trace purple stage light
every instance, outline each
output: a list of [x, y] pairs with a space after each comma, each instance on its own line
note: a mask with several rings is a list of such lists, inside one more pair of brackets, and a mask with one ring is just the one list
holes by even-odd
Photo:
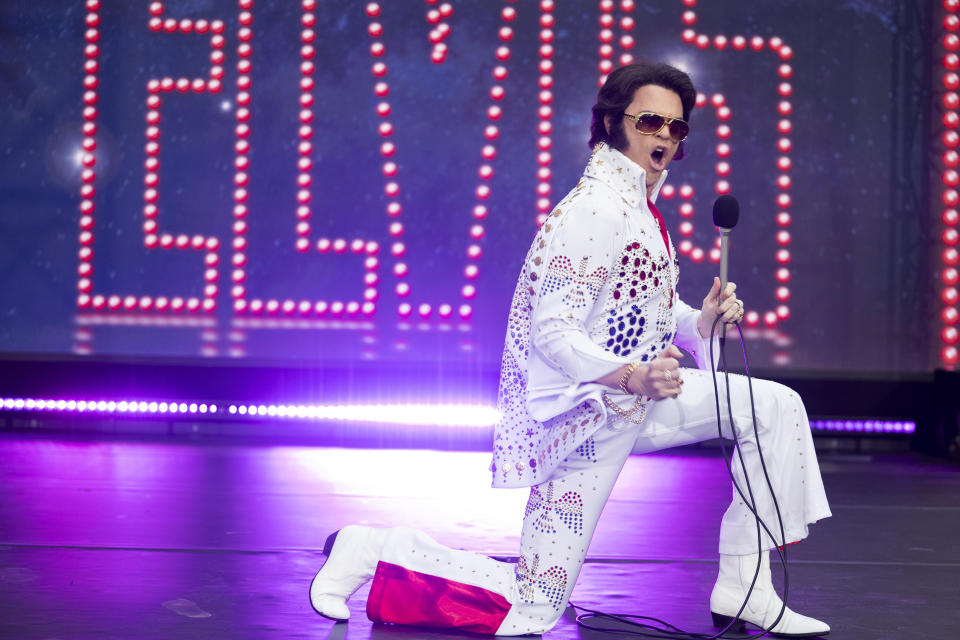
[[338, 405], [252, 405], [232, 404], [227, 407], [229, 415], [237, 415], [318, 421], [341, 421], [392, 424], [474, 427], [488, 427], [494, 425], [499, 415], [495, 407], [482, 405], [454, 404]]
[[163, 402], [136, 400], [92, 400], [17, 398], [2, 398], [0, 402], [0, 409], [11, 411], [38, 412], [65, 412], [119, 414], [164, 414], [168, 413], [197, 414], [216, 414], [219, 409], [216, 404], [210, 403]]
[[892, 434], [913, 434], [916, 430], [916, 423], [912, 421], [869, 420], [851, 420], [810, 420], [811, 428], [815, 431], [833, 431], [870, 434], [881, 433]]
[[[389, 424], [470, 427], [489, 427], [496, 423], [499, 414], [494, 406], [468, 404], [411, 404], [386, 405], [230, 404], [226, 406], [227, 415], [234, 416], [261, 417], [321, 421], [342, 421]], [[104, 400], [1, 398], [0, 408], [7, 411], [26, 412], [51, 412], [148, 415], [215, 415], [222, 410], [216, 403], [150, 401], [138, 400]]]
[[[215, 403], [175, 401], [54, 399], [48, 398], [0, 398], [0, 410], [11, 412], [86, 413], [116, 415], [157, 415], [214, 416], [225, 409], [228, 416], [246, 418], [269, 418], [326, 422], [349, 422], [410, 425], [488, 428], [494, 425], [499, 417], [494, 406], [471, 404], [378, 404], [362, 405], [268, 404], [249, 404], [231, 403], [222, 407]], [[901, 420], [851, 419], [817, 419], [809, 422], [814, 432], [838, 432], [868, 434], [913, 434], [916, 430], [916, 422]]]

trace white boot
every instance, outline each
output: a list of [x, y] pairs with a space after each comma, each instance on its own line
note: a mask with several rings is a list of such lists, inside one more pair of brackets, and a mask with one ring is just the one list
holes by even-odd
[[350, 525], [330, 535], [326, 540], [323, 552], [328, 558], [311, 583], [310, 592], [310, 602], [316, 612], [323, 616], [336, 621], [346, 621], [350, 614], [345, 601], [358, 589], [373, 577], [375, 572], [388, 530], [355, 525]]
[[[736, 616], [750, 587], [757, 566], [758, 554], [739, 556], [720, 554], [719, 576], [710, 598], [710, 606], [714, 624], [718, 626], [725, 626]], [[748, 603], [739, 617], [741, 622], [731, 630], [745, 632], [744, 620], [765, 630], [775, 622], [784, 604], [773, 588], [769, 560], [769, 550], [759, 554], [760, 570]], [[773, 635], [783, 637], [812, 637], [826, 635], [830, 630], [829, 625], [816, 619], [801, 615], [785, 607], [782, 616], [769, 632]]]

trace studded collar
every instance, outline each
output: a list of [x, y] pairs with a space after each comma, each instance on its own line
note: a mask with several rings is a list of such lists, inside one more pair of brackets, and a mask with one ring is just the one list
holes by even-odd
[[[646, 203], [645, 170], [620, 152], [601, 142], [596, 145], [583, 175], [599, 180], [614, 190], [626, 203], [632, 207], [647, 210]], [[665, 169], [654, 187], [650, 200], [655, 202], [660, 190], [666, 179], [668, 173]]]

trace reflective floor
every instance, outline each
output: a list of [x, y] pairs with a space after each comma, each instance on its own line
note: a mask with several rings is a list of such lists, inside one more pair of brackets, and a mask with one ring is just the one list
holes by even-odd
[[[461, 638], [465, 635], [370, 624], [363, 612], [366, 587], [351, 601], [352, 622], [337, 625], [314, 614], [307, 601], [307, 585], [323, 559], [318, 549], [329, 532], [347, 523], [404, 524], [425, 530], [443, 543], [506, 558], [516, 553], [526, 491], [489, 489], [488, 454], [155, 441], [106, 442], [25, 438], [3, 434], [0, 449], [0, 638], [34, 639], [237, 638]], [[790, 605], [832, 624], [831, 638], [859, 640], [960, 638], [960, 469], [947, 463], [905, 455], [882, 457], [820, 456], [834, 517], [813, 526], [810, 539], [790, 547]], [[720, 456], [703, 449], [631, 457], [602, 517], [572, 601], [606, 611], [656, 616], [689, 631], [712, 632], [707, 603], [716, 571], [716, 543], [720, 517], [731, 494]], [[610, 637], [578, 628], [570, 609], [548, 639]]]

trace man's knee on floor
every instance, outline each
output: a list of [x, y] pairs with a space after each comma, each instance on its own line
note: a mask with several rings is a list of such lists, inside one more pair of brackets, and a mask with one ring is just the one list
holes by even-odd
[[502, 636], [516, 636], [546, 633], [555, 627], [563, 615], [565, 607], [556, 609], [549, 605], [520, 603], [514, 606], [508, 614], [495, 635]]

